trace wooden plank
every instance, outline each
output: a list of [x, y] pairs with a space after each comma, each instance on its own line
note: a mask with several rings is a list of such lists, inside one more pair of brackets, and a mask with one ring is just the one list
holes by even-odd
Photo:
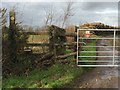
[[[77, 45], [77, 42], [75, 42], [69, 43], [67, 42], [63, 44], [54, 44], [56, 45], [60, 45], [69, 46], [73, 46]], [[79, 44], [83, 44], [83, 42], [79, 42]]]
[[[26, 45], [31, 46], [49, 46], [49, 43], [29, 43]], [[63, 44], [53, 44], [56, 46], [64, 45], [65, 46], [73, 46], [77, 44], [77, 42], [67, 43], [67, 42]], [[79, 42], [79, 44], [82, 44], [84, 42]]]
[[53, 52], [49, 53], [44, 54], [40, 59], [39, 57], [39, 61], [43, 61], [47, 59], [49, 60], [54, 54], [53, 53]]
[[48, 35], [48, 32], [46, 30], [45, 32], [41, 31], [21, 31], [29, 35]]
[[[48, 31], [43, 32], [41, 31], [21, 31], [23, 32], [30, 35], [49, 35]], [[77, 33], [70, 33], [66, 32], [65, 34], [59, 34], [59, 36], [64, 36], [73, 37], [77, 36]]]
[[31, 46], [49, 46], [49, 43], [29, 43], [26, 45]]
[[76, 62], [76, 60], [72, 59], [74, 60], [69, 60], [62, 59], [58, 60], [59, 63], [63, 63], [63, 64], [72, 62]]
[[73, 56], [77, 54], [77, 52], [74, 52], [72, 53], [64, 55], [61, 55], [56, 58], [58, 59], [63, 59], [68, 57]]
[[65, 35], [70, 37], [74, 37], [77, 36], [77, 33], [66, 33]]

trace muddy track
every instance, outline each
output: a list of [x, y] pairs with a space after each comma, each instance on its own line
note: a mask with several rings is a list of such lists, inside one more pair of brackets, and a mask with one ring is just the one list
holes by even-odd
[[[118, 77], [120, 77], [118, 74], [118, 67], [98, 67], [96, 68], [95, 68], [91, 70], [90, 71], [85, 73], [84, 75], [79, 78], [73, 83], [75, 84], [70, 86], [74, 86], [71, 88], [119, 88], [118, 85], [119, 87], [118, 82]], [[104, 56], [105, 55], [109, 56], [113, 55], [112, 50], [112, 48], [110, 47], [106, 47], [106, 46], [110, 46], [111, 44], [109, 41], [105, 40], [100, 40], [99, 42], [98, 40], [97, 46], [100, 46], [101, 45], [105, 47], [100, 48], [102, 47], [98, 47], [97, 50], [102, 51], [110, 51], [112, 52], [107, 52], [103, 53], [99, 52], [98, 55]], [[99, 57], [101, 58], [97, 58], [97, 60], [112, 60], [112, 57]], [[104, 63], [106, 64], [110, 64], [112, 62], [106, 62], [108, 63]], [[115, 52], [116, 56], [118, 53], [116, 50]], [[100, 62], [99, 64], [101, 64]]]

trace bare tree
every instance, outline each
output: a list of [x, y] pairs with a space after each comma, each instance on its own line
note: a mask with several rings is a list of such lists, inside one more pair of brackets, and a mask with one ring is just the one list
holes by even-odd
[[53, 23], [55, 14], [53, 5], [50, 5], [48, 8], [44, 8], [45, 14], [45, 26], [49, 25], [53, 25], [51, 24]]
[[6, 15], [7, 9], [3, 8], [0, 8], [0, 26], [4, 26], [5, 25], [7, 21], [6, 18], [7, 16]]
[[73, 10], [74, 9], [73, 6], [74, 3], [72, 2], [68, 2], [67, 1], [66, 6], [64, 10], [63, 20], [62, 24], [62, 28], [63, 28], [65, 24], [68, 20], [70, 17], [74, 15]]

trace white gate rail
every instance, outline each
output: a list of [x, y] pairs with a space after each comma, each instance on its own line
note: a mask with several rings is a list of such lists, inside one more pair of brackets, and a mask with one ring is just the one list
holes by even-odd
[[[77, 66], [86, 67], [109, 67], [118, 66], [118, 64], [120, 60], [119, 61], [120, 56], [116, 55], [115, 54], [116, 49], [115, 48], [120, 46], [116, 45], [116, 40], [120, 39], [116, 36], [116, 31], [118, 31], [118, 29], [77, 29]], [[111, 40], [113, 41], [113, 45], [111, 46], [101, 46], [103, 45], [99, 46], [83, 46], [85, 45], [79, 46], [80, 39], [81, 40], [82, 40], [83, 43], [85, 39], [86, 40], [103, 40], [101, 39], [107, 40]], [[102, 32], [106, 31], [109, 32], [107, 31], [112, 32], [113, 32], [113, 36], [111, 37], [101, 37], [103, 38], [99, 37], [101, 38], [96, 37], [98, 38], [92, 37], [93, 38], [89, 37], [83, 37], [85, 36], [81, 37], [80, 36], [80, 32], [83, 31], [91, 31], [89, 32], [94, 31], [98, 32], [100, 31], [104, 31]], [[112, 49], [112, 51], [81, 51], [79, 48], [79, 47], [82, 48], [82, 47], [87, 48], [96, 47], [94, 48], [101, 47], [111, 47]], [[114, 54], [110, 56], [107, 55], [103, 56], [98, 55], [96, 56], [82, 56], [78, 54], [80, 53], [84, 53], [82, 52], [86, 53], [84, 52], [89, 53], [87, 52], [92, 53], [96, 53], [94, 52], [99, 53], [107, 53], [111, 52], [110, 53], [112, 52]], [[79, 59], [83, 57], [86, 57], [91, 58], [91, 57], [95, 58], [100, 57], [105, 57], [112, 58], [112, 60], [81, 60]], [[89, 63], [89, 62], [93, 63], [97, 62], [96, 64], [78, 64], [81, 63], [87, 63], [85, 62]], [[98, 62], [102, 63], [107, 63], [105, 64], [97, 64]], [[108, 63], [113, 63], [111, 64]]]

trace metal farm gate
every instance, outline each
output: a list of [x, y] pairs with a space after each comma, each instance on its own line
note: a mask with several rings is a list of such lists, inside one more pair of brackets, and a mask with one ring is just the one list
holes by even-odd
[[118, 29], [77, 29], [77, 66], [86, 67], [105, 67], [118, 66], [119, 60], [120, 60], [118, 54], [118, 39], [119, 41], [118, 34]]

